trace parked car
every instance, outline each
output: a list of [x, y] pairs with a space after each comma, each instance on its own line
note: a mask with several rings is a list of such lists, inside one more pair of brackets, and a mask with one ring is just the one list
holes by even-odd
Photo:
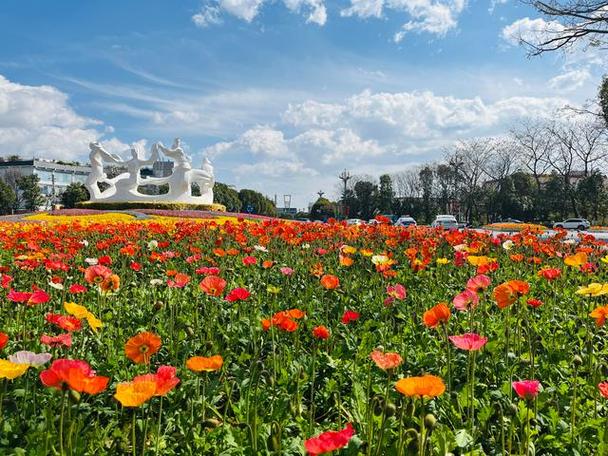
[[363, 220], [354, 218], [356, 219], [347, 219], [346, 222], [349, 225], [360, 225], [365, 223]]
[[434, 221], [431, 226], [434, 227], [442, 227], [446, 229], [458, 229], [459, 225], [455, 216], [451, 215], [437, 215]]
[[580, 230], [584, 230], [589, 229], [591, 225], [589, 221], [585, 219], [579, 218], [571, 218], [561, 222], [557, 222], [553, 224], [553, 228], [573, 229]]
[[398, 218], [394, 225], [404, 227], [413, 226], [418, 225], [416, 221], [413, 217], [409, 216], [403, 216]]
[[518, 224], [525, 223], [520, 220], [512, 218], [507, 218], [503, 220], [502, 219], [502, 223], [513, 223]]

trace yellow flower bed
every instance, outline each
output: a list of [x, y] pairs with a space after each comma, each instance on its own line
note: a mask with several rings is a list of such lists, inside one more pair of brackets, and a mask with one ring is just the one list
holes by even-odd
[[84, 215], [53, 215], [46, 213], [41, 213], [23, 217], [24, 220], [41, 221], [55, 223], [68, 223], [76, 221], [81, 222], [99, 223], [102, 222], [128, 222], [138, 220], [133, 216], [128, 214], [118, 213], [108, 213]]
[[608, 232], [608, 226], [591, 226], [588, 231], [604, 232]]
[[484, 229], [500, 231], [525, 231], [541, 232], [546, 230], [547, 228], [541, 225], [529, 223], [494, 223], [483, 226]]

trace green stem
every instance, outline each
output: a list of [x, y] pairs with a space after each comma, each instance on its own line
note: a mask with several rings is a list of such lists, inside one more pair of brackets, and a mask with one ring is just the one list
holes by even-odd
[[159, 452], [159, 447], [161, 435], [161, 420], [163, 408], [163, 395], [162, 397], [161, 395], [160, 400], [158, 419], [157, 428], [156, 443], [155, 454], [158, 456]]
[[132, 456], [136, 456], [136, 410], [134, 407], [132, 415]]
[[60, 453], [62, 456], [65, 454], [64, 449], [64, 435], [63, 437], [64, 429], [64, 424], [65, 406], [66, 400], [67, 390], [62, 391], [61, 409], [60, 416], [59, 435], [60, 449]]
[[311, 384], [310, 398], [309, 413], [309, 429], [311, 433], [313, 429], [314, 409], [314, 392], [315, 386], [316, 366], [316, 362], [317, 348], [315, 343], [313, 346], [312, 367]]
[[392, 372], [389, 370], [388, 372], [385, 392], [383, 412], [382, 414], [378, 446], [376, 450], [376, 455], [378, 455], [382, 447], [384, 434], [384, 430], [386, 422], [386, 413], [389, 400], [389, 393], [390, 389], [391, 377]]
[[424, 401], [421, 396], [420, 405], [420, 425], [419, 432], [420, 430], [419, 437], [419, 456], [424, 456], [425, 452], [425, 432], [426, 434], [424, 419]]

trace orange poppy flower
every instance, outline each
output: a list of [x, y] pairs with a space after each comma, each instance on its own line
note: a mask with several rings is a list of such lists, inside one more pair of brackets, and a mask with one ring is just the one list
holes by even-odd
[[339, 255], [339, 263], [341, 266], [348, 267], [353, 265], [354, 261], [351, 257], [344, 255]]
[[523, 281], [517, 280], [511, 280], [495, 287], [493, 293], [494, 298], [499, 308], [505, 308], [513, 304], [519, 297], [529, 293], [529, 284]]
[[117, 292], [120, 287], [120, 280], [119, 276], [115, 274], [111, 274], [111, 275], [104, 279], [99, 286], [102, 292], [107, 293]]
[[331, 290], [338, 288], [340, 283], [339, 279], [335, 276], [330, 274], [326, 274], [321, 277], [321, 278], [320, 282], [324, 289]]
[[186, 363], [186, 367], [190, 370], [196, 372], [212, 372], [221, 369], [223, 363], [223, 359], [221, 355], [213, 355], [215, 356], [207, 357], [197, 356], [189, 358]]
[[586, 253], [582, 252], [577, 252], [576, 254], [568, 256], [565, 257], [564, 262], [566, 265], [574, 267], [579, 267], [584, 264], [588, 262], [588, 257]]
[[384, 352], [376, 349], [371, 352], [370, 357], [379, 368], [384, 370], [388, 370], [393, 369], [397, 367], [402, 364], [403, 360], [401, 356], [397, 353], [391, 352]]
[[218, 276], [213, 275], [209, 275], [204, 278], [199, 284], [199, 288], [208, 295], [216, 297], [221, 296], [226, 286], [226, 281]]
[[162, 344], [161, 338], [157, 335], [149, 332], [143, 332], [129, 339], [125, 345], [125, 353], [127, 357], [137, 364], [141, 364], [143, 363], [148, 364], [150, 360], [150, 356], [159, 351]]
[[593, 310], [589, 315], [590, 316], [596, 320], [596, 326], [603, 326], [608, 316], [608, 306], [600, 306]]
[[445, 302], [441, 302], [425, 312], [424, 311], [423, 317], [423, 321], [424, 325], [430, 328], [434, 328], [443, 323], [447, 323], [451, 315], [451, 311]]
[[439, 377], [432, 375], [425, 375], [423, 376], [403, 378], [396, 382], [395, 387], [397, 391], [406, 396], [411, 397], [437, 397], [443, 394], [446, 388], [443, 380]]
[[114, 398], [120, 402], [123, 407], [137, 407], [142, 405], [154, 396], [157, 386], [156, 382], [151, 380], [142, 380], [123, 383], [119, 383], [116, 388], [116, 392]]
[[316, 277], [320, 277], [322, 276], [324, 272], [324, 268], [322, 263], [318, 262], [313, 265], [310, 270], [311, 275], [315, 276]]

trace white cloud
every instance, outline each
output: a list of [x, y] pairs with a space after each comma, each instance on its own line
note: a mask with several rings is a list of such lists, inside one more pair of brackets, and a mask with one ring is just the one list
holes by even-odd
[[[198, 13], [192, 16], [193, 23], [202, 28], [212, 25], [222, 24], [221, 13], [224, 12], [247, 22], [251, 22], [257, 17], [265, 3], [273, 3], [269, 0], [215, 0], [212, 4], [211, 0], [207, 0]], [[327, 20], [327, 11], [323, 0], [283, 0], [284, 5], [292, 12], [297, 13], [307, 12], [308, 16], [306, 22], [313, 23], [323, 26]]]
[[212, 25], [218, 25], [223, 22], [220, 16], [220, 10], [218, 7], [209, 5], [204, 5], [199, 13], [192, 16], [193, 21], [198, 27], [205, 28]]
[[264, 0], [219, 0], [218, 3], [220, 7], [227, 12], [247, 22], [251, 22], [257, 15], [260, 7], [264, 2]]
[[[363, 19], [370, 18], [381, 18], [385, 12], [390, 12], [407, 15], [407, 20], [398, 32], [394, 34], [394, 40], [398, 42], [402, 41], [406, 34], [412, 32], [419, 33], [423, 32], [441, 36], [457, 27], [459, 16], [466, 6], [466, 0], [350, 0], [350, 5], [340, 11], [341, 16], [346, 17], [356, 16]], [[221, 23], [221, 13], [226, 13], [250, 23], [258, 16], [265, 5], [275, 3], [275, 0], [206, 0], [199, 12], [192, 17], [193, 23], [202, 28]], [[281, 0], [288, 10], [294, 13], [307, 15], [306, 22], [324, 26], [327, 21], [327, 9], [324, 0]]]
[[[98, 128], [104, 129], [101, 122], [77, 114], [68, 104], [68, 96], [51, 86], [30, 86], [14, 83], [0, 75], [0, 155], [16, 154], [26, 157], [35, 156], [56, 159], [68, 159], [81, 158], [87, 154], [89, 142], [102, 139], [103, 134]], [[120, 141], [113, 139], [111, 145], [118, 148]]]
[[386, 9], [394, 12], [407, 14], [409, 20], [403, 24], [400, 31], [394, 34], [394, 42], [401, 42], [407, 33], [414, 32], [423, 32], [443, 36], [449, 31], [456, 28], [458, 24], [458, 17], [466, 5], [465, 0], [351, 0], [350, 6], [341, 11], [341, 16], [356, 16], [361, 18], [382, 17]]
[[588, 68], [582, 68], [578, 69], [573, 69], [565, 72], [549, 80], [549, 86], [553, 89], [564, 91], [572, 91], [582, 86], [591, 78], [591, 74]]
[[518, 117], [549, 116], [557, 109], [566, 104], [566, 100], [559, 98], [511, 97], [491, 103], [485, 102], [480, 97], [468, 98], [458, 98], [450, 96], [438, 96], [429, 91], [419, 92], [398, 92], [394, 93], [365, 91], [348, 98], [342, 103], [327, 104], [310, 101], [290, 106], [282, 119], [295, 126], [312, 128], [319, 127], [327, 128], [346, 127], [376, 135], [414, 139], [439, 137], [445, 135], [447, 131], [464, 133], [483, 127], [491, 127]]
[[351, 0], [351, 4], [349, 8], [344, 9], [341, 11], [341, 15], [346, 17], [351, 16], [357, 16], [361, 18], [367, 18], [371, 17], [380, 18], [382, 15], [384, 0]]
[[547, 39], [553, 34], [559, 33], [563, 30], [563, 26], [559, 23], [555, 21], [546, 21], [541, 18], [532, 19], [527, 17], [518, 20], [504, 27], [501, 32], [501, 36], [508, 44], [517, 45], [522, 41], [531, 43], [535, 43]]

